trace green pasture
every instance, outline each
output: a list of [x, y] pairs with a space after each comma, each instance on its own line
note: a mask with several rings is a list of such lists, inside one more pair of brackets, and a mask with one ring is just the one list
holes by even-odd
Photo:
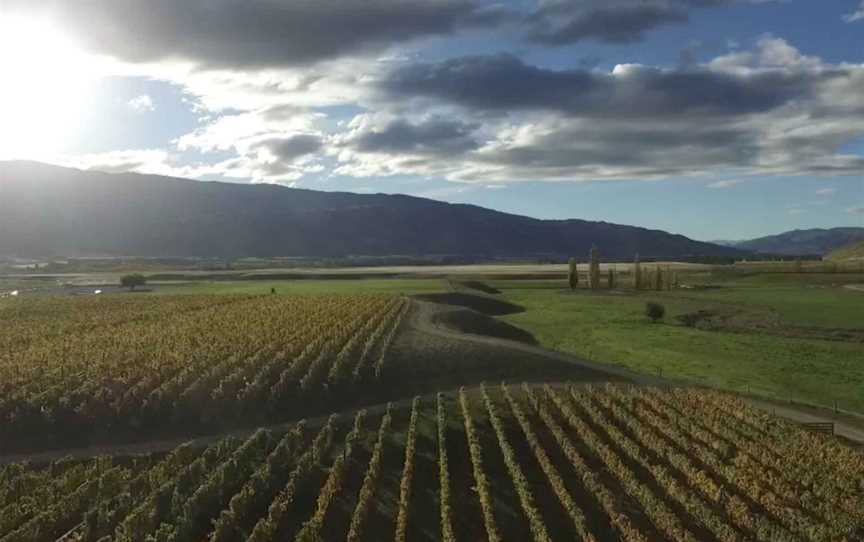
[[[776, 313], [782, 322], [799, 325], [840, 327], [864, 329], [864, 293], [839, 288], [811, 289], [804, 285], [767, 289], [732, 286], [719, 290], [659, 292], [569, 292], [561, 281], [520, 283], [511, 281], [492, 284], [510, 301], [525, 307], [526, 311], [502, 318], [533, 333], [543, 346], [568, 352], [596, 361], [621, 365], [641, 372], [685, 379], [723, 388], [825, 404], [838, 400], [847, 409], [864, 411], [864, 343], [785, 337], [767, 334], [708, 331], [687, 327], [677, 321], [676, 315], [733, 304], [755, 319], [762, 314]], [[658, 301], [667, 308], [666, 319], [653, 325], [643, 314], [646, 301]]]

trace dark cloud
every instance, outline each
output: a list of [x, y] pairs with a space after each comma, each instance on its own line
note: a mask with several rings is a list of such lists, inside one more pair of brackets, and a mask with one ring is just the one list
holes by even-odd
[[554, 46], [566, 45], [588, 39], [617, 44], [641, 41], [647, 31], [664, 25], [687, 22], [689, 18], [689, 10], [732, 3], [737, 0], [553, 0], [542, 2], [538, 9], [527, 18], [528, 39], [537, 43]]
[[529, 40], [548, 45], [565, 45], [591, 38], [610, 43], [629, 43], [643, 40], [646, 31], [662, 25], [677, 22], [686, 22], [688, 18], [687, 13], [681, 10], [664, 8], [653, 6], [635, 6], [631, 8], [600, 9], [588, 12], [568, 20], [562, 24], [549, 21], [543, 16], [540, 21], [532, 23], [528, 34]]
[[504, 145], [473, 156], [477, 161], [511, 169], [533, 172], [538, 178], [557, 177], [559, 171], [573, 171], [583, 168], [599, 169], [612, 167], [647, 175], [666, 175], [733, 163], [741, 165], [753, 162], [753, 134], [724, 124], [702, 128], [674, 123], [663, 126], [626, 126], [620, 123], [603, 122], [571, 126], [559, 125], [522, 143]]
[[361, 152], [367, 152], [433, 154], [451, 154], [464, 152], [478, 148], [480, 144], [473, 138], [472, 132], [478, 127], [453, 120], [433, 119], [415, 124], [404, 120], [392, 121], [381, 127], [374, 127], [361, 130], [348, 140], [348, 145]]
[[[356, 146], [354, 153], [341, 156], [344, 171], [367, 175], [416, 173], [445, 176], [452, 180], [495, 182], [532, 180], [653, 179], [700, 174], [728, 169], [752, 174], [815, 175], [860, 175], [864, 169], [864, 158], [838, 149], [862, 136], [864, 67], [852, 64], [828, 64], [818, 58], [804, 55], [783, 40], [765, 37], [753, 52], [738, 52], [717, 58], [706, 64], [696, 64], [691, 59], [674, 68], [655, 68], [637, 65], [620, 65], [610, 72], [583, 69], [555, 70], [529, 65], [510, 55], [461, 57], [436, 63], [420, 63], [400, 65], [377, 80], [376, 87], [392, 110], [409, 117], [415, 111], [437, 111], [445, 118], [478, 125], [471, 136], [483, 144], [448, 153], [447, 159], [394, 149], [383, 157]], [[408, 166], [398, 158], [409, 155], [415, 160]]]
[[585, 116], [621, 116], [633, 117], [675, 114], [729, 115], [769, 111], [796, 99], [807, 97], [815, 84], [833, 76], [841, 76], [842, 72], [810, 74], [778, 72], [763, 72], [746, 75], [735, 75], [696, 67], [672, 71], [640, 66], [622, 66], [613, 73], [600, 73], [581, 69], [558, 71], [527, 65], [513, 55], [459, 57], [434, 64], [417, 64], [400, 67], [388, 74], [378, 85], [388, 95], [395, 98], [421, 96], [458, 104], [469, 108], [490, 111], [545, 110]]
[[499, 10], [484, 8], [469, 0], [285, 0], [99, 0], [7, 0], [9, 11], [35, 9], [53, 14], [60, 23], [92, 49], [135, 62], [184, 59], [209, 67], [247, 68], [252, 67], [279, 67], [308, 64], [431, 35], [445, 35], [465, 27], [494, 24], [505, 15]]
[[312, 134], [299, 134], [288, 137], [269, 139], [257, 143], [253, 148], [266, 148], [281, 162], [285, 162], [290, 163], [297, 159], [317, 152], [323, 147], [324, 143], [320, 136]]

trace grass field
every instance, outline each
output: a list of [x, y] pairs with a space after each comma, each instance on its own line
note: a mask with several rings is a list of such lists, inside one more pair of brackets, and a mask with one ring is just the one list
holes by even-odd
[[[864, 342], [815, 339], [793, 326], [821, 326], [864, 329], [864, 294], [840, 288], [814, 288], [803, 282], [786, 281], [784, 285], [757, 285], [756, 279], [748, 278], [741, 284], [725, 283], [726, 288], [715, 290], [682, 290], [670, 292], [613, 293], [580, 291], [571, 294], [560, 281], [521, 282], [517, 281], [491, 282], [509, 300], [526, 308], [525, 312], [502, 317], [507, 321], [529, 331], [545, 346], [573, 353], [595, 361], [619, 364], [641, 372], [686, 379], [733, 390], [748, 391], [782, 399], [790, 398], [829, 405], [836, 399], [843, 408], [864, 412]], [[755, 325], [766, 320], [772, 325], [752, 332], [701, 329], [686, 327], [674, 319], [678, 315], [707, 309], [731, 312], [743, 323]], [[666, 306], [667, 314], [663, 323], [652, 324], [643, 316], [646, 301], [658, 301]]]
[[228, 437], [206, 446], [182, 446], [167, 454], [122, 459], [102, 458], [85, 462], [61, 461], [40, 469], [18, 464], [0, 471], [0, 541], [53, 540], [68, 532], [68, 540], [276, 541], [323, 541], [556, 540], [637, 541], [854, 540], [864, 523], [864, 495], [852, 473], [864, 469], [864, 457], [827, 437], [809, 433], [749, 408], [737, 399], [717, 393], [643, 388], [556, 386], [491, 387], [405, 401], [395, 405], [310, 421], [278, 431], [260, 430], [244, 436]]
[[441, 291], [446, 287], [442, 279], [379, 279], [375, 278], [359, 279], [317, 279], [290, 280], [232, 281], [192, 282], [175, 285], [169, 284], [159, 285], [156, 292], [164, 294], [244, 294], [248, 295], [267, 294], [274, 288], [278, 294], [305, 295], [309, 294], [324, 295], [391, 294], [401, 294], [408, 295], [431, 292]]

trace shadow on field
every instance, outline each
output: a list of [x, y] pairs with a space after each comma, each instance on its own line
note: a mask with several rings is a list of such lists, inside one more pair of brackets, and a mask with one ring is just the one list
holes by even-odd
[[460, 308], [440, 312], [433, 317], [433, 321], [437, 324], [457, 332], [486, 336], [515, 341], [535, 346], [540, 344], [533, 335], [527, 331], [474, 310]]
[[420, 300], [439, 304], [461, 306], [489, 316], [497, 316], [506, 315], [524, 312], [524, 307], [504, 301], [485, 296], [456, 292], [440, 293], [419, 294], [413, 297]]

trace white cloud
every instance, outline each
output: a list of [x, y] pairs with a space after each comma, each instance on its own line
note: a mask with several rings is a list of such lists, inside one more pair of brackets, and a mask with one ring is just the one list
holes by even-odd
[[860, 4], [856, 11], [846, 15], [843, 17], [844, 21], [851, 23], [857, 21], [864, 20], [864, 0]]
[[837, 192], [837, 188], [821, 188], [823, 189], [819, 189], [814, 192], [818, 195], [827, 197], [832, 196]]
[[847, 213], [857, 215], [864, 215], [864, 206], [859, 206], [855, 207], [851, 207], [847, 209], [846, 210]]
[[57, 162], [70, 167], [113, 173], [133, 172], [138, 173], [188, 178], [200, 178], [220, 176], [225, 168], [219, 164], [197, 164], [191, 165], [182, 163], [179, 155], [162, 149], [129, 149], [57, 159]]
[[152, 98], [148, 95], [140, 95], [134, 98], [133, 98], [127, 102], [127, 105], [134, 110], [140, 112], [151, 112], [155, 110], [155, 107]]
[[724, 189], [733, 187], [744, 182], [742, 179], [730, 179], [726, 180], [722, 180], [710, 183], [706, 185], [706, 188], [715, 189]]
[[324, 155], [325, 134], [317, 126], [325, 117], [308, 109], [289, 106], [282, 106], [246, 112], [219, 116], [194, 132], [181, 137], [175, 142], [179, 151], [196, 150], [206, 153], [230, 151], [236, 154], [236, 158], [224, 161], [214, 166], [221, 174], [229, 178], [250, 179], [255, 182], [289, 182], [298, 180], [307, 174], [316, 174], [325, 170], [320, 161]]

